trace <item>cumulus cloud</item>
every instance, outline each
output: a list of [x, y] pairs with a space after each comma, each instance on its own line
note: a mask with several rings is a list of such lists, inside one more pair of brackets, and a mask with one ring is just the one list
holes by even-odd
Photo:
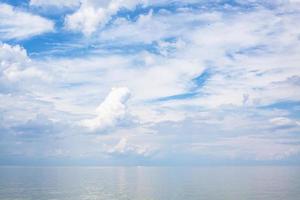
[[112, 147], [107, 147], [106, 151], [108, 154], [115, 155], [119, 155], [134, 156], [138, 156], [147, 157], [153, 154], [154, 153], [154, 149], [146, 145], [144, 145], [130, 144], [128, 138], [124, 137], [122, 137], [116, 145]]
[[65, 21], [65, 27], [70, 30], [74, 31], [81, 32], [87, 36], [91, 35], [94, 32], [99, 28], [103, 27], [111, 18], [115, 14], [122, 8], [131, 9], [137, 5], [142, 3], [145, 1], [129, 0], [114, 0], [107, 2], [102, 2], [91, 0], [82, 1], [80, 8], [74, 13], [66, 16]]
[[6, 4], [0, 3], [0, 39], [4, 40], [15, 39], [22, 39], [27, 38], [44, 33], [54, 31], [54, 23], [51, 21], [40, 16], [36, 15], [17, 9], [10, 5]]
[[0, 57], [1, 65], [2, 67], [6, 65], [8, 65], [12, 63], [18, 63], [20, 64], [25, 63], [29, 61], [26, 50], [20, 46], [18, 45], [12, 46], [8, 44], [2, 43], [4, 44], [0, 44]]
[[111, 92], [108, 95], [102, 103], [96, 108], [97, 117], [95, 118], [84, 120], [81, 123], [82, 126], [84, 126], [93, 131], [96, 130], [104, 130], [104, 129], [112, 127], [125, 117], [127, 109], [126, 108], [126, 103], [130, 97], [130, 92], [128, 88], [124, 87], [119, 87], [117, 88], [112, 88]]
[[31, 61], [29, 57], [28, 58], [27, 53], [25, 49], [18, 45], [12, 46], [13, 45], [4, 44], [0, 44], [0, 78], [3, 81], [15, 82], [20, 80], [36, 78], [44, 80], [49, 80], [49, 77], [42, 71], [34, 67], [31, 67]]

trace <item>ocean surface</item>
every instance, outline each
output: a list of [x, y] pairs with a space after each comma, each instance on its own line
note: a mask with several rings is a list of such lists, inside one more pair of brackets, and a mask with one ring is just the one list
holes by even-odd
[[247, 167], [241, 167], [0, 167], [0, 200], [92, 200], [197, 200], [300, 200], [300, 167], [290, 166], [280, 166], [276, 167], [272, 166], [259, 167], [255, 166]]

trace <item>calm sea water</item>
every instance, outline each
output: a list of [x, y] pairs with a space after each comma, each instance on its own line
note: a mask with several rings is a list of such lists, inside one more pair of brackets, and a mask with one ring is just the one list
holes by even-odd
[[0, 199], [3, 200], [51, 200], [57, 199], [62, 200], [129, 200], [218, 200], [300, 200], [300, 167], [271, 167], [266, 167], [161, 167], [0, 167]]

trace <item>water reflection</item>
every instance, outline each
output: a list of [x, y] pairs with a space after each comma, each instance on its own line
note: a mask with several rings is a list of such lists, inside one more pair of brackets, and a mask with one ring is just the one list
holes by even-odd
[[205, 167], [190, 168], [184, 167], [48, 167], [35, 168], [25, 167], [0, 167], [0, 199], [14, 200], [19, 199], [26, 200], [37, 199], [41, 200], [46, 199], [70, 199], [75, 200], [94, 199], [111, 200], [116, 199], [120, 200], [131, 199], [141, 200], [145, 199], [150, 200], [164, 200], [168, 199], [177, 200], [189, 200], [213, 199], [217, 200], [234, 199], [278, 200], [281, 199], [289, 200], [300, 199], [300, 167], [215, 167], [211, 168]]

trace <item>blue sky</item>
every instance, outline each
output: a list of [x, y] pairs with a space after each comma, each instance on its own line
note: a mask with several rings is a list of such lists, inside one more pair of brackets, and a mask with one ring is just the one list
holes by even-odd
[[211, 1], [191, 0], [182, 1], [170, 0], [68, 0], [39, 0], [21, 1], [1, 0], [0, 5], [0, 164], [37, 165], [185, 165], [212, 164], [300, 164], [300, 33], [300, 1], [296, 0], [251, 0]]

